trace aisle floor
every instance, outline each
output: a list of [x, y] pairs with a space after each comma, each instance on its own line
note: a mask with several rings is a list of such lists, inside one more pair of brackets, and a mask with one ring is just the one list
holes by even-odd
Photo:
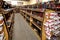
[[12, 40], [38, 40], [38, 36], [37, 38], [36, 36], [29, 25], [28, 24], [24, 19], [21, 14], [16, 13], [15, 15], [14, 22], [13, 32], [13, 36]]

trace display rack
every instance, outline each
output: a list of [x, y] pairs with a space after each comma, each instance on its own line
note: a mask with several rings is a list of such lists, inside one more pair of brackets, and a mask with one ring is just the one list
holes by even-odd
[[12, 40], [12, 34], [13, 30], [14, 18], [14, 10], [13, 12], [14, 8], [10, 8], [12, 9], [3, 10], [3, 14], [6, 26], [7, 26], [8, 33], [9, 39], [7, 40]]
[[[35, 30], [35, 32], [40, 36], [41, 40], [46, 40], [45, 28], [44, 23], [48, 20], [50, 19], [46, 18], [47, 17], [46, 14], [47, 12], [49, 18], [50, 16], [50, 14], [55, 12], [56, 10], [55, 11], [52, 9], [41, 9], [35, 8], [37, 9], [31, 8], [20, 8], [20, 12], [25, 19], [26, 21], [27, 19], [31, 27], [33, 25], [35, 26], [31, 28], [34, 30]], [[38, 32], [39, 33], [37, 33], [37, 32]], [[52, 34], [51, 35], [52, 37]]]
[[[0, 30], [0, 40], [8, 40], [8, 32], [7, 27], [4, 20], [3, 14], [0, 14], [0, 20], [1, 18], [0, 23], [0, 27], [1, 25]], [[2, 21], [2, 25], [1, 23]], [[1, 30], [2, 30], [2, 31], [1, 32]]]
[[4, 27], [5, 37], [6, 35], [5, 39], [8, 40], [12, 40], [12, 35], [13, 29], [14, 17], [14, 11], [13, 13], [14, 8], [10, 9], [6, 9], [8, 10], [2, 9], [3, 10], [2, 14], [4, 18], [4, 24], [5, 22]]
[[[35, 30], [36, 33], [39, 35], [40, 38], [43, 40], [45, 40], [45, 36], [44, 35], [45, 33], [44, 33], [43, 20], [44, 20], [44, 17], [43, 14], [46, 14], [44, 13], [45, 10], [43, 9], [42, 11], [41, 9], [32, 9], [30, 8], [28, 9], [28, 8], [24, 8], [19, 11], [22, 12], [21, 14], [24, 16], [25, 20], [28, 20], [31, 27], [33, 24], [35, 27], [32, 27], [34, 31]], [[35, 11], [37, 14], [34, 14]], [[42, 16], [39, 15], [41, 13]], [[37, 15], [37, 14], [39, 14]], [[44, 37], [42, 38], [42, 37]], [[40, 10], [41, 10], [41, 11]], [[38, 33], [37, 32], [38, 32]], [[42, 36], [43, 35], [43, 36]]]

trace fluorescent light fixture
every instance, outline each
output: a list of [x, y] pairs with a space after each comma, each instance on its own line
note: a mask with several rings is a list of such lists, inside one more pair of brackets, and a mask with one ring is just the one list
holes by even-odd
[[12, 6], [13, 5], [17, 5], [17, 1], [11, 1]]
[[12, 1], [10, 0], [2, 0], [5, 1]]
[[42, 2], [47, 2], [51, 0], [49, 0], [42, 0]]

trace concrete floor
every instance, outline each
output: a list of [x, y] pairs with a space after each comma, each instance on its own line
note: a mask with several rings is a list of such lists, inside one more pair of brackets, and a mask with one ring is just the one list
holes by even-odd
[[24, 19], [21, 14], [16, 13], [15, 16], [14, 22], [15, 20], [13, 30], [13, 36], [12, 40], [38, 40], [38, 39], [34, 33], [31, 28], [28, 24]]

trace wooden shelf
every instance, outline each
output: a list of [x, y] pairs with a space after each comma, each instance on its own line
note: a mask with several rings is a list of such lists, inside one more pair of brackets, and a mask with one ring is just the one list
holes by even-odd
[[39, 12], [44, 12], [46, 10], [44, 9], [36, 9], [26, 8], [22, 8], [25, 10], [29, 10]]
[[[43, 28], [44, 28], [43, 25], [44, 18], [33, 14], [33, 12], [40, 13], [44, 13], [45, 10], [44, 9], [40, 10], [42, 9], [35, 9], [27, 8], [23, 8], [19, 11], [25, 13], [24, 17], [25, 15], [25, 19], [29, 16], [30, 16], [30, 19], [26, 19], [29, 20], [29, 25], [32, 26], [34, 25], [35, 26], [31, 29], [34, 29], [34, 27], [38, 30], [43, 32], [40, 34], [42, 34], [41, 38], [41, 40], [43, 36], [44, 39], [43, 40], [47, 39], [45, 37], [45, 35], [43, 35], [45, 32]], [[42, 25], [41, 26], [39, 25], [41, 24], [36, 24], [38, 23], [33, 20], [39, 21], [39, 23], [41, 22]], [[26, 16], [27, 14], [28, 16]], [[28, 12], [29, 11], [31, 12]], [[37, 32], [36, 31], [36, 33], [37, 33]]]
[[21, 10], [23, 12], [30, 16], [31, 16], [31, 14], [25, 11]]
[[24, 16], [23, 12], [22, 14], [21, 12], [22, 16]]
[[28, 20], [31, 20], [26, 17], [28, 16], [25, 16], [26, 14], [24, 16], [24, 13], [21, 13], [22, 15], [23, 16]]
[[30, 21], [30, 18], [27, 18], [27, 16], [25, 16], [26, 19]]
[[35, 15], [30, 16], [32, 17], [42, 22], [43, 22], [43, 18], [40, 17]]
[[35, 33], [38, 38], [38, 40], [41, 40], [41, 38], [39, 34], [32, 28], [32, 25], [31, 27], [32, 31]]
[[32, 15], [32, 14], [25, 11], [22, 11], [21, 9], [21, 11], [34, 18], [38, 20], [43, 22], [43, 18], [39, 17], [40, 16]]
[[[39, 17], [38, 17], [35, 15], [30, 15], [30, 13], [24, 11], [22, 12], [27, 13], [24, 15], [25, 17], [27, 20], [31, 20], [26, 18], [28, 17], [26, 16], [25, 15], [27, 14], [32, 17], [33, 18], [38, 19], [36, 20], [44, 21], [39, 19], [41, 18]], [[42, 29], [38, 27], [40, 26], [35, 23], [36, 22], [31, 22], [40, 30]]]
[[11, 15], [7, 22], [11, 23], [9, 24], [10, 25], [6, 27], [10, 27], [13, 20], [13, 14], [11, 14]]
[[[40, 30], [41, 30], [40, 26], [38, 25], [34, 22], [31, 22]], [[27, 18], [28, 17], [24, 15], [27, 20], [31, 20]], [[32, 17], [37, 19], [37, 17], [36, 16], [32, 16]], [[39, 18], [38, 20], [40, 20]]]
[[40, 30], [41, 30], [40, 26], [36, 23], [32, 21], [32, 25], [33, 24]]
[[4, 25], [4, 33], [6, 40], [8, 40], [8, 33], [5, 23]]
[[[31, 6], [31, 7], [30, 6], [27, 6], [23, 8], [20, 8], [21, 9], [21, 12], [23, 12], [26, 13], [26, 15], [29, 15], [27, 17], [30, 16], [30, 25], [34, 27], [32, 29], [37, 28], [37, 30], [40, 30], [42, 32], [42, 35], [41, 35], [41, 40], [46, 40], [46, 33], [45, 32], [47, 31], [45, 30], [44, 24], [49, 18], [46, 18], [46, 15], [44, 14], [49, 13], [48, 15], [48, 17], [50, 17], [50, 15], [49, 14], [50, 14], [50, 12], [55, 11], [56, 13], [60, 13], [59, 9], [60, 9], [60, 7], [58, 5], [56, 5], [57, 7], [49, 7], [45, 9], [42, 8], [40, 9], [38, 8], [38, 5], [35, 6]], [[40, 7], [40, 4], [39, 4], [39, 7]], [[43, 13], [43, 14], [40, 14], [40, 13]], [[41, 26], [40, 26], [40, 23], [41, 23]], [[41, 15], [43, 15], [43, 17]], [[48, 10], [47, 9], [48, 9]], [[51, 10], [51, 11], [50, 10]], [[50, 12], [49, 12], [50, 11]], [[60, 15], [59, 15], [60, 16]], [[60, 19], [60, 18], [59, 18]]]
[[[4, 35], [5, 37], [4, 38], [5, 40], [9, 40], [9, 37], [10, 35], [9, 34], [10, 33], [10, 30], [9, 27], [11, 27], [11, 24], [8, 25], [5, 23], [10, 22], [11, 23], [13, 22], [13, 15], [14, 13], [12, 13], [14, 9], [12, 8], [12, 9], [7, 9], [7, 10], [2, 9], [4, 11], [2, 13], [4, 18]], [[8, 16], [6, 17], [6, 16]], [[7, 18], [7, 17], [9, 17]]]
[[3, 9], [2, 9], [4, 13], [2, 14], [7, 14], [16, 8], [12, 8], [10, 9], [5, 9], [7, 10]]

